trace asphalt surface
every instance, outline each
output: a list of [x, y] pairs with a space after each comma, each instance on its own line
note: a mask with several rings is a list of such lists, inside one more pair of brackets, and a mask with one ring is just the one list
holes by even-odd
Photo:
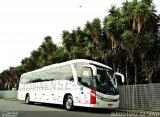
[[24, 102], [17, 100], [13, 99], [8, 99], [0, 98], [0, 117], [140, 117], [138, 116], [145, 117], [152, 117], [152, 116], [156, 117], [160, 117], [160, 112], [154, 112], [137, 110], [131, 110], [117, 109], [113, 110], [101, 109], [86, 108], [82, 107], [78, 107], [73, 111], [68, 111], [63, 108], [64, 107], [60, 105], [50, 104], [45, 104], [37, 103], [30, 105], [24, 103]]
[[77, 108], [73, 111], [68, 111], [63, 108], [64, 107], [60, 105], [48, 104], [43, 104], [37, 103], [30, 105], [24, 103], [24, 102], [17, 100], [8, 100], [0, 98], [0, 117], [110, 117], [112, 116], [112, 112], [110, 110], [104, 109], [98, 109], [82, 108]]

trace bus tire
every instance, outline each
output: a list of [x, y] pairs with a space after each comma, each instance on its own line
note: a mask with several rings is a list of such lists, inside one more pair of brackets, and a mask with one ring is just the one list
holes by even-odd
[[74, 108], [73, 99], [71, 95], [68, 95], [65, 100], [65, 106], [66, 110], [70, 111], [74, 110]]
[[30, 100], [30, 98], [29, 94], [27, 94], [25, 99], [25, 103], [29, 104], [33, 104]]

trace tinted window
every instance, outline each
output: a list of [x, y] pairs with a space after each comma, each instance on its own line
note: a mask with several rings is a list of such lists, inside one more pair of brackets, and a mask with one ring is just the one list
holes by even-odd
[[48, 77], [44, 80], [54, 80], [52, 79], [57, 80], [70, 80], [72, 77], [72, 72], [71, 65], [65, 65], [67, 66], [62, 66], [54, 68], [48, 69], [50, 70], [46, 70], [44, 71], [48, 74], [46, 76]]
[[72, 72], [71, 65], [65, 65], [67, 66], [63, 66], [60, 68], [60, 72], [59, 79], [70, 80], [73, 78]]
[[35, 72], [22, 76], [20, 82], [23, 83], [32, 83], [45, 81], [58, 80], [67, 80], [74, 81], [72, 73], [71, 65], [65, 65], [67, 66], [63, 66], [49, 69], [37, 72]]
[[30, 78], [26, 76], [21, 76], [20, 83], [29, 83], [30, 82]]
[[60, 67], [55, 67], [57, 68], [53, 68], [45, 70], [46, 74], [46, 79], [51, 80], [55, 80], [59, 77], [60, 73]]

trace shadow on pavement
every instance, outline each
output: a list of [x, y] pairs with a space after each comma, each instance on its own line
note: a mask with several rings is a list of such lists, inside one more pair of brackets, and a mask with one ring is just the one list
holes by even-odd
[[[72, 111], [75, 112], [83, 112], [92, 113], [96, 113], [101, 114], [99, 113], [105, 114], [103, 113], [109, 114], [113, 111], [115, 110], [113, 110], [100, 108], [96, 108], [82, 107], [74, 107], [76, 108]], [[31, 104], [29, 105], [34, 105], [39, 106], [52, 108], [61, 109], [64, 111], [67, 111], [64, 107], [63, 105], [54, 104], [42, 103], [33, 103], [35, 104]]]

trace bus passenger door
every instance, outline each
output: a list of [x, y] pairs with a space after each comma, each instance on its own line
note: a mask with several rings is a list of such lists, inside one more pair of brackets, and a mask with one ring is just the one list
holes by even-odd
[[90, 68], [84, 68], [82, 74], [80, 82], [81, 85], [80, 90], [80, 103], [83, 105], [84, 104], [89, 107], [90, 105], [90, 99], [91, 85], [91, 81], [92, 73]]

